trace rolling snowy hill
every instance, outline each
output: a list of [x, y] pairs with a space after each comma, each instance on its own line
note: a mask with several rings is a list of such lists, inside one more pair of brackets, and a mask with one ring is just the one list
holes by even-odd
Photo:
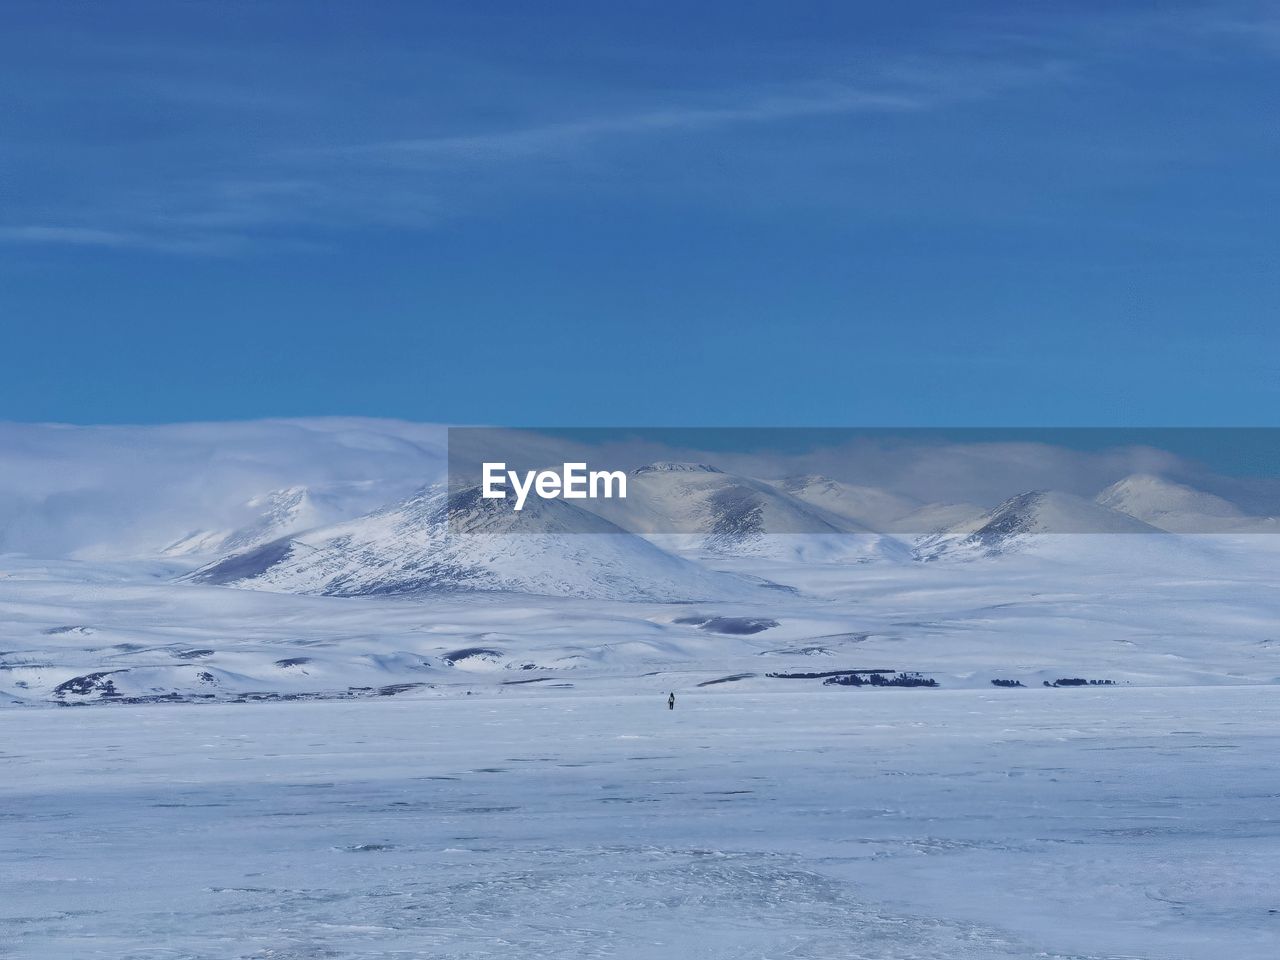
[[972, 503], [927, 503], [875, 487], [845, 483], [819, 475], [803, 475], [784, 478], [779, 487], [798, 499], [871, 530], [899, 535], [918, 536], [960, 523], [981, 514], [984, 509]]
[[1048, 535], [1099, 534], [1160, 534], [1161, 530], [1131, 516], [1073, 495], [1054, 491], [1031, 491], [1011, 498], [976, 519], [963, 522], [920, 540], [916, 547], [916, 556], [922, 560], [991, 558], [1018, 551], [1033, 546], [1037, 537]]
[[786, 477], [778, 484], [779, 488], [801, 501], [869, 530], [883, 531], [891, 528], [893, 522], [924, 506], [917, 500], [870, 486], [849, 484], [820, 475], [811, 474]]
[[162, 556], [176, 558], [202, 558], [217, 557], [253, 548], [292, 534], [340, 521], [363, 512], [358, 508], [368, 496], [368, 484], [344, 484], [315, 489], [304, 486], [293, 486], [250, 498], [244, 508], [253, 515], [253, 519], [241, 527], [229, 530], [199, 530], [189, 533], [162, 551]]
[[[467, 492], [443, 495], [443, 430], [419, 425], [345, 420], [134, 428], [0, 427], [0, 700], [27, 704], [439, 695], [474, 689], [521, 691], [685, 683], [774, 690], [785, 673], [869, 666], [929, 672], [948, 686], [986, 686], [994, 676], [1034, 683], [1088, 675], [1139, 683], [1271, 682], [1280, 675], [1275, 655], [1280, 537], [1252, 536], [1268, 490], [1186, 470], [1170, 475], [1124, 469], [1072, 472], [1070, 451], [1054, 456], [1074, 494], [1045, 489], [996, 500], [969, 485], [957, 492], [987, 505], [941, 503], [954, 477], [934, 477], [935, 455], [921, 456], [914, 496], [833, 479], [823, 465], [787, 472], [757, 458], [720, 470], [714, 455], [661, 459], [630, 471], [627, 500], [530, 500], [522, 512]], [[1213, 537], [1160, 532], [1211, 523], [1225, 532]], [[755, 470], [792, 479], [775, 484], [754, 478]], [[991, 490], [1012, 481], [993, 466]], [[1231, 498], [1233, 489], [1250, 494], [1248, 510]]]
[[440, 426], [354, 418], [133, 426], [84, 426], [0, 423], [0, 554], [13, 553], [49, 559], [72, 557], [101, 561], [158, 557], [203, 558], [301, 529], [313, 522], [328, 523], [365, 514], [445, 476], [446, 430]]
[[737, 577], [706, 570], [565, 501], [531, 499], [522, 512], [516, 514], [504, 502], [482, 499], [478, 487], [450, 494], [428, 487], [405, 501], [360, 518], [280, 540], [218, 560], [188, 576], [194, 582], [333, 596], [435, 594], [462, 591], [506, 592], [628, 601], [647, 600], [681, 601], [750, 596], [757, 587]]
[[858, 562], [909, 559], [909, 550], [900, 541], [874, 532], [854, 520], [799, 499], [764, 481], [731, 474], [705, 463], [657, 462], [633, 470], [628, 477], [628, 496], [625, 500], [593, 501], [590, 508], [625, 530], [650, 536], [657, 542], [691, 555], [775, 557], [802, 562]]
[[1175, 532], [1200, 533], [1228, 532], [1234, 530], [1260, 529], [1266, 525], [1266, 520], [1247, 516], [1240, 508], [1221, 497], [1150, 474], [1133, 474], [1106, 488], [1095, 498], [1098, 504], [1124, 513], [1163, 529]]

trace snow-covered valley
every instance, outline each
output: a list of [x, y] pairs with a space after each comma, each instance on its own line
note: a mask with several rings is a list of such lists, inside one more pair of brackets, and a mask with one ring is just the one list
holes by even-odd
[[[702, 684], [755, 692], [794, 682], [769, 675], [867, 669], [923, 673], [946, 688], [983, 687], [998, 679], [1028, 685], [1077, 678], [1134, 685], [1272, 683], [1280, 676], [1275, 627], [1280, 606], [1273, 518], [1258, 513], [1259, 496], [1224, 499], [1240, 484], [1148, 450], [1104, 456], [1026, 446], [927, 448], [885, 489], [799, 472], [788, 457], [752, 461], [772, 482], [699, 461], [651, 460], [630, 469], [631, 498], [591, 503], [536, 499], [520, 514], [467, 488], [446, 490], [442, 428], [386, 421], [318, 420], [139, 428], [4, 427], [0, 466], [0, 705], [112, 705], [155, 701], [456, 696], [496, 690], [533, 696], [544, 689], [595, 694]], [[1018, 488], [1044, 477], [1040, 462], [1054, 463], [1067, 490]], [[984, 494], [953, 477], [976, 459]], [[932, 471], [953, 478], [929, 491], [912, 478]], [[524, 432], [517, 440], [543, 457], [545, 438]], [[1199, 492], [1184, 481], [1193, 475], [1220, 493]], [[1169, 476], [1143, 472], [1156, 458]]]
[[715, 687], [757, 691], [800, 681], [771, 678], [770, 673], [876, 669], [924, 672], [946, 688], [989, 686], [993, 679], [1016, 680], [1027, 686], [1074, 676], [1137, 685], [1274, 683], [1280, 675], [1279, 590], [1274, 573], [1280, 550], [1271, 537], [1061, 536], [1038, 539], [1034, 551], [978, 560], [866, 564], [803, 564], [765, 557], [717, 558], [720, 577], [765, 585], [747, 594], [680, 603], [597, 599], [491, 591], [399, 596], [315, 596], [174, 581], [164, 566], [148, 579], [133, 564], [120, 570], [70, 561], [12, 564], [0, 579], [0, 694], [1, 704], [114, 704], [171, 699], [210, 701], [271, 698], [438, 697], [497, 691], [530, 695], [545, 688], [593, 693], [656, 690], [738, 678]]
[[1280, 935], [1274, 754], [1280, 718], [1280, 547], [1271, 513], [1120, 463], [1060, 489], [1020, 485], [981, 496], [933, 497], [788, 471], [769, 481], [695, 461], [656, 461], [633, 468], [638, 498], [589, 510], [561, 501], [533, 502], [518, 518], [445, 486], [439, 430], [379, 422], [315, 421], [108, 432], [23, 427], [0, 458], [0, 955], [133, 958], [498, 957], [1015, 957], [1263, 960]]
[[60, 956], [127, 958], [501, 957], [732, 958], [1149, 958], [1153, 960], [1267, 960], [1280, 934], [1277, 889], [1280, 700], [1272, 687], [852, 691], [822, 688], [734, 694], [682, 690], [675, 712], [658, 696], [484, 695], [461, 699], [7, 711], [0, 715], [5, 776], [0, 784], [0, 941], [15, 960]]

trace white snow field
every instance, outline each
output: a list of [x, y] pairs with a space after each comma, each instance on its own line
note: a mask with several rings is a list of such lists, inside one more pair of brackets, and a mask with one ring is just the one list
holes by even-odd
[[1280, 696], [1273, 687], [850, 691], [832, 687], [763, 694], [686, 692], [670, 713], [663, 695], [510, 697], [491, 692], [471, 698], [2, 711], [0, 726], [0, 952], [11, 958], [567, 958], [1144, 958], [1170, 960], [1273, 959], [1280, 936]]
[[924, 672], [946, 688], [988, 688], [996, 678], [1034, 686], [1068, 677], [1139, 685], [1277, 683], [1280, 666], [1280, 538], [1264, 535], [1230, 537], [1100, 534], [1040, 537], [1020, 552], [978, 559], [871, 563], [798, 563], [762, 557], [714, 558], [718, 577], [787, 587], [759, 587], [749, 595], [693, 602], [619, 601], [492, 591], [416, 595], [320, 596], [177, 582], [162, 568], [9, 559], [0, 572], [0, 710], [8, 704], [121, 706], [138, 699], [217, 701], [283, 697], [456, 696], [496, 689], [533, 694], [543, 687], [589, 694], [696, 687], [699, 683], [757, 691], [813, 681], [770, 678], [768, 674], [864, 669]]
[[[98, 958], [737, 958], [1274, 960], [1280, 949], [1280, 580], [1276, 484], [1210, 477], [1155, 451], [1090, 457], [1043, 447], [952, 451], [952, 466], [984, 482], [884, 488], [813, 475], [813, 463], [778, 464], [777, 480], [663, 457], [631, 471], [640, 500], [588, 509], [541, 500], [518, 519], [445, 485], [442, 428], [385, 421], [320, 420], [114, 428], [0, 425], [0, 956]], [[904, 472], [932, 477], [934, 454]]]

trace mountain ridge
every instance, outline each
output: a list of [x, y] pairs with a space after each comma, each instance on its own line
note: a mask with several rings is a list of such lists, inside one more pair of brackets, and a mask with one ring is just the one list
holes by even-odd
[[409, 595], [460, 592], [505, 592], [627, 601], [644, 600], [687, 601], [754, 596], [759, 586], [734, 575], [705, 569], [625, 531], [605, 519], [562, 500], [531, 500], [519, 514], [500, 501], [484, 499], [478, 487], [450, 492], [431, 486], [400, 502], [359, 518], [309, 531], [215, 561], [184, 577], [189, 582], [332, 596]]

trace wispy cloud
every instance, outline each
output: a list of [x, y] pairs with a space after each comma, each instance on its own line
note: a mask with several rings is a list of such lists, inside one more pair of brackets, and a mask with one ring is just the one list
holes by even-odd
[[[524, 105], [505, 125], [460, 132], [458, 118], [470, 115], [457, 103], [448, 122], [440, 114], [409, 122], [410, 99], [363, 125], [344, 115], [333, 127], [361, 131], [340, 143], [319, 112], [281, 112], [271, 91], [247, 92], [225, 82], [196, 87], [192, 115], [199, 115], [201, 98], [215, 101], [219, 118], [246, 112], [243, 143], [216, 125], [204, 129], [181, 113], [172, 118], [185, 152], [167, 156], [165, 140], [127, 142], [104, 161], [121, 167], [136, 159], [148, 172], [131, 180], [114, 166], [87, 203], [65, 208], [36, 199], [0, 229], [0, 244], [156, 251], [194, 255], [228, 255], [259, 244], [318, 243], [327, 234], [357, 228], [428, 229], [460, 214], [469, 204], [540, 189], [547, 182], [564, 183], [562, 168], [538, 167], [533, 161], [579, 162], [607, 175], [632, 158], [655, 158], [654, 147], [735, 152], [734, 132], [778, 127], [778, 153], [804, 148], [825, 155], [833, 144], [856, 137], [855, 118], [922, 116], [1072, 76], [1078, 65], [1071, 52], [1043, 47], [1033, 50], [1017, 35], [987, 37], [989, 49], [948, 56], [883, 56], [854, 68], [826, 64], [823, 77], [750, 87], [698, 85], [679, 92], [650, 90], [648, 106], [641, 91], [615, 92], [616, 108], [608, 109], [609, 91], [592, 94], [592, 103], [549, 116], [554, 97], [511, 97]], [[214, 137], [208, 157], [192, 150], [198, 136]], [[254, 122], [249, 108], [261, 100], [272, 107]], [[131, 99], [143, 82], [132, 76]]]
[[[608, 141], [680, 135], [708, 135], [740, 125], [767, 125], [808, 118], [919, 111], [937, 105], [937, 94], [922, 90], [881, 92], [830, 84], [810, 84], [761, 96], [720, 96], [716, 106], [680, 105], [518, 125], [483, 132], [381, 140], [337, 147], [272, 149], [245, 159], [248, 174], [153, 185], [151, 195], [132, 194], [115, 205], [110, 197], [75, 219], [54, 216], [43, 222], [0, 226], [0, 243], [111, 249], [135, 249], [199, 255], [225, 255], [245, 248], [255, 235], [276, 244], [282, 231], [377, 225], [416, 229], [439, 223], [443, 216], [437, 194], [447, 192], [441, 178], [465, 176], [469, 167], [522, 161], [535, 156], [583, 154]], [[427, 166], [435, 176], [423, 176]]]
[[26, 225], [0, 227], [0, 242], [30, 244], [56, 244], [76, 246], [115, 248], [137, 246], [142, 238], [134, 234], [119, 231], [85, 227]]
[[248, 237], [225, 232], [211, 233], [179, 234], [160, 228], [149, 231], [126, 231], [88, 226], [53, 224], [29, 224], [16, 226], [0, 226], [0, 243], [36, 246], [55, 246], [126, 250], [130, 249], [164, 253], [216, 256], [229, 255], [243, 249], [250, 242]]
[[1280, 13], [1275, 13], [1273, 7], [1271, 15], [1251, 17], [1217, 17], [1203, 21], [1202, 32], [1215, 34], [1240, 41], [1254, 46], [1272, 54], [1280, 54]]
[[581, 147], [604, 137], [657, 135], [675, 132], [694, 133], [745, 124], [765, 124], [797, 119], [861, 113], [915, 111], [931, 106], [931, 98], [919, 93], [892, 93], [833, 87], [822, 93], [805, 95], [779, 94], [720, 107], [675, 107], [559, 121], [474, 134], [390, 140], [335, 149], [330, 153], [355, 157], [379, 157], [390, 160], [420, 157], [517, 157]]

